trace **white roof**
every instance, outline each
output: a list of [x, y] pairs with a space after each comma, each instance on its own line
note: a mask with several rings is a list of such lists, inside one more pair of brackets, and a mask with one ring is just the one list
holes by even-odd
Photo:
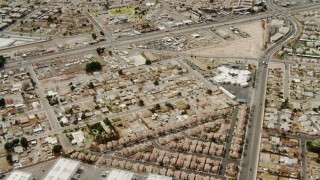
[[147, 180], [172, 180], [172, 177], [164, 176], [155, 174], [151, 174], [151, 172], [146, 179]]
[[84, 133], [80, 130], [81, 131], [73, 132], [72, 135], [74, 139], [71, 141], [76, 143], [78, 144], [81, 143], [85, 140]]
[[15, 43], [16, 40], [12, 39], [2, 38], [0, 38], [0, 48], [4, 48], [10, 46], [14, 43]]
[[128, 171], [117, 169], [112, 169], [110, 173], [108, 175], [106, 179], [107, 180], [131, 180], [133, 177], [134, 173], [130, 171]]
[[45, 138], [45, 142], [46, 142], [53, 145], [53, 144], [57, 144], [58, 142], [56, 137], [47, 137]]
[[70, 180], [75, 173], [78, 169], [80, 165], [80, 163], [79, 161], [69, 160], [71, 159], [59, 158], [54, 165], [46, 175], [43, 179], [44, 180]]
[[14, 171], [5, 179], [8, 180], [32, 180], [33, 178], [31, 173], [20, 171]]
[[251, 72], [247, 70], [243, 70], [231, 69], [223, 66], [216, 68], [219, 70], [220, 74], [214, 77], [213, 76], [213, 80], [221, 83], [229, 83], [236, 84], [240, 85], [249, 81]]
[[144, 65], [146, 61], [146, 59], [141, 55], [135, 55], [137, 56], [133, 56], [128, 59], [130, 59], [134, 61], [134, 65], [137, 66]]

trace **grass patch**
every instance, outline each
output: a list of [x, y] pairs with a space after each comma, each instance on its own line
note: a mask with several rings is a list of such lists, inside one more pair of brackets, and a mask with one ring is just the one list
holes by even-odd
[[115, 16], [120, 15], [127, 15], [129, 16], [133, 14], [134, 12], [134, 7], [123, 7], [125, 8], [121, 8], [109, 10], [109, 13]]

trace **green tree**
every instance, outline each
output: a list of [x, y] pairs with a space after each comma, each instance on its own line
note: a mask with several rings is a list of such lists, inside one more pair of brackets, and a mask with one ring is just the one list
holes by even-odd
[[102, 69], [102, 65], [97, 61], [92, 61], [86, 64], [86, 69], [85, 67], [86, 72], [90, 73], [96, 71], [98, 71]]
[[52, 151], [54, 154], [57, 154], [61, 152], [62, 148], [62, 146], [58, 144], [58, 145], [53, 146]]
[[6, 103], [4, 98], [1, 98], [0, 101], [0, 107], [5, 107]]
[[158, 104], [156, 104], [154, 108], [154, 109], [158, 110], [162, 107]]
[[151, 65], [152, 62], [150, 60], [146, 60], [145, 64], [147, 65]]
[[119, 71], [118, 69], [118, 74], [121, 75], [123, 75], [123, 72], [121, 68]]
[[49, 23], [52, 23], [54, 19], [53, 19], [51, 15], [50, 14], [47, 20]]
[[2, 55], [0, 55], [0, 68], [3, 68], [5, 63], [6, 63], [6, 60], [4, 56]]
[[96, 50], [96, 51], [100, 56], [103, 52], [104, 53], [105, 48], [103, 47], [98, 47]]
[[111, 57], [113, 54], [111, 50], [108, 51], [108, 52]]
[[19, 144], [20, 142], [20, 140], [18, 139], [14, 139], [12, 142], [13, 146]]
[[211, 89], [208, 89], [207, 92], [207, 94], [211, 95], [213, 92]]
[[105, 35], [103, 31], [100, 31], [100, 35], [104, 36]]
[[90, 89], [94, 89], [94, 85], [93, 82], [89, 82], [88, 86]]
[[97, 37], [96, 33], [92, 33], [92, 37], [95, 41], [97, 38]]
[[155, 80], [154, 83], [155, 86], [158, 86], [159, 85], [159, 81], [157, 80]]
[[7, 151], [11, 151], [13, 147], [13, 146], [12, 142], [9, 142], [5, 143], [4, 147]]
[[282, 101], [281, 108], [281, 109], [285, 109], [289, 108], [289, 100], [287, 97], [283, 103]]
[[11, 165], [12, 161], [12, 155], [11, 154], [8, 154], [6, 155], [6, 159]]
[[139, 100], [138, 105], [140, 106], [144, 106], [144, 101], [143, 100]]
[[164, 104], [172, 110], [174, 110], [174, 108], [173, 104], [170, 103], [166, 103]]
[[24, 137], [23, 136], [20, 140], [21, 146], [25, 148], [29, 147], [28, 146], [28, 142], [26, 138]]

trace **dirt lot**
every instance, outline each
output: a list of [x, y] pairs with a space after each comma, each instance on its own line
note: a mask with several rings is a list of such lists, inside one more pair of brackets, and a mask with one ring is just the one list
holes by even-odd
[[194, 54], [192, 55], [197, 55], [221, 57], [257, 57], [262, 53], [261, 48], [262, 50], [263, 40], [263, 32], [264, 32], [260, 21], [255, 21], [253, 22], [248, 23], [241, 25], [236, 25], [235, 27], [249, 34], [252, 37], [245, 38], [241, 38], [236, 40], [223, 42], [220, 43], [215, 45], [211, 45], [203, 48], [199, 48], [187, 51], [185, 52], [190, 53]]

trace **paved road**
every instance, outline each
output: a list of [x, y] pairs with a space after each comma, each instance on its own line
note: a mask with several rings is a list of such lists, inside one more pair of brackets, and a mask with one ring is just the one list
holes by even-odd
[[[61, 127], [59, 123], [56, 121], [59, 126], [60, 127], [54, 128], [51, 131], [42, 133], [43, 134], [29, 136], [25, 137], [29, 140], [30, 140], [38, 138], [43, 138], [52, 135], [56, 134], [61, 133], [66, 130], [73, 129], [77, 127], [83, 127], [87, 125], [88, 124], [94, 124], [99, 122], [105, 119], [106, 118], [112, 119], [121, 117], [125, 115], [151, 108], [155, 106], [156, 104], [160, 104], [161, 105], [167, 103], [173, 103], [177, 101], [179, 101], [189, 96], [181, 96], [181, 97], [169, 99], [167, 100], [162, 100], [155, 103], [150, 104], [142, 107], [138, 107], [125, 111], [119, 113], [111, 114], [107, 116], [103, 116], [100, 118], [94, 118], [90, 120], [85, 122], [83, 121], [76, 125], [73, 124], [68, 126]], [[49, 119], [51, 123], [55, 121], [53, 117], [52, 119]], [[51, 109], [51, 106], [49, 105], [48, 109]]]
[[182, 60], [178, 60], [178, 61], [182, 67], [183, 67], [189, 71], [192, 75], [207, 86], [210, 89], [214, 91], [217, 90], [217, 86], [212, 84], [211, 82], [206, 79], [197, 71], [193, 69]]
[[[257, 88], [255, 91], [254, 99], [254, 103], [256, 107], [253, 118], [252, 127], [253, 127], [251, 132], [249, 132], [249, 142], [250, 142], [247, 154], [249, 155], [244, 159], [244, 165], [242, 173], [243, 173], [239, 178], [245, 180], [249, 179], [252, 180], [257, 178], [257, 173], [259, 157], [260, 146], [263, 121], [265, 97], [267, 80], [268, 69], [261, 61], [263, 61], [268, 62], [272, 60], [272, 56], [284, 45], [291, 41], [291, 37], [297, 37], [301, 32], [300, 26], [299, 22], [290, 15], [286, 13], [286, 17], [292, 24], [292, 28], [291, 32], [273, 46], [268, 49], [266, 53], [262, 56], [258, 66], [257, 81]], [[273, 7], [273, 9], [280, 11], [277, 7]], [[271, 2], [268, 2], [269, 6], [273, 6]], [[280, 12], [285, 12], [284, 10]]]
[[39, 97], [40, 102], [43, 108], [47, 113], [47, 117], [48, 117], [50, 123], [53, 130], [56, 130], [60, 128], [60, 124], [59, 124], [56, 116], [51, 105], [49, 103], [43, 90], [40, 86], [40, 83], [32, 67], [31, 66], [27, 66], [27, 71], [30, 73], [30, 77], [36, 84], [35, 90], [37, 94]]
[[103, 32], [105, 37], [109, 40], [114, 40], [114, 38], [102, 27], [88, 11], [87, 9], [84, 9], [84, 12], [88, 19], [98, 28], [100, 32]]
[[[20, 24], [21, 21], [24, 21], [28, 19], [32, 16], [39, 12], [41, 12], [39, 11], [46, 7], [50, 7], [48, 6], [51, 5], [54, 1], [55, 0], [50, 0], [48, 3], [42, 6], [41, 6], [33, 11], [33, 12], [30, 13], [26, 16], [18, 20], [14, 23], [9, 26], [3, 30], [2, 30], [1, 34], [6, 34], [7, 31], [9, 31], [15, 27], [16, 27], [16, 25]], [[16, 34], [20, 34], [22, 33], [18, 33]]]
[[289, 98], [290, 94], [290, 87], [289, 87], [290, 85], [289, 80], [290, 82], [290, 77], [289, 79], [290, 73], [290, 66], [289, 64], [285, 64], [285, 75], [283, 79], [284, 83], [283, 81], [284, 85], [284, 92], [283, 96], [284, 94], [284, 99]]
[[220, 172], [222, 176], [223, 175], [225, 174], [226, 166], [230, 163], [234, 163], [240, 165], [240, 163], [238, 159], [233, 159], [229, 157], [230, 150], [235, 128], [237, 120], [237, 117], [239, 109], [237, 108], [235, 109], [234, 109], [231, 122], [230, 128], [226, 142], [224, 154], [224, 158], [222, 160], [221, 165], [222, 163], [222, 168]]
[[[241, 16], [236, 19], [227, 19], [223, 22], [204, 24], [199, 24], [192, 26], [190, 26], [179, 29], [174, 30], [170, 32], [164, 32], [158, 31], [139, 36], [134, 37], [120, 40], [117, 42], [102, 42], [90, 46], [86, 46], [75, 49], [71, 49], [59, 52], [48, 54], [42, 55], [39, 57], [33, 57], [27, 58], [25, 63], [28, 64], [41, 61], [42, 62], [49, 61], [55, 58], [86, 52], [94, 50], [98, 47], [102, 46], [108, 48], [119, 46], [124, 46], [132, 44], [159, 38], [166, 36], [171, 36], [174, 34], [181, 34], [191, 32], [196, 30], [200, 30], [207, 29], [213, 27], [217, 27], [225, 25], [226, 23], [231, 24], [247, 22], [251, 21], [265, 18], [273, 16], [276, 14], [285, 14], [299, 12], [304, 10], [315, 9], [320, 8], [320, 4], [315, 4], [317, 5], [308, 6], [301, 8], [297, 8], [288, 10], [284, 12], [283, 11], [279, 12], [267, 12], [253, 15], [249, 16]], [[15, 66], [19, 66], [19, 61], [15, 61], [13, 62], [8, 62], [6, 66], [9, 67]], [[0, 50], [1, 54], [3, 50]]]

